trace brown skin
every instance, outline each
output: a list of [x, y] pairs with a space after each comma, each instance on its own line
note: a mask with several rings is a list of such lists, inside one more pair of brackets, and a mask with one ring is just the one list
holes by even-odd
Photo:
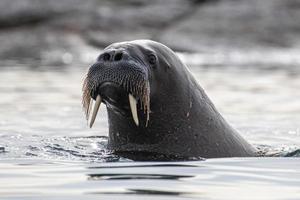
[[[116, 43], [108, 46], [100, 56], [96, 64], [91, 67], [86, 78], [84, 89], [84, 100], [89, 96], [95, 98], [99, 93], [107, 107], [109, 127], [109, 140], [108, 147], [117, 154], [135, 160], [189, 160], [201, 157], [207, 158], [226, 157], [235, 157], [256, 156], [255, 149], [236, 132], [223, 118], [184, 64], [171, 49], [159, 43], [148, 40], [138, 40], [128, 42]], [[132, 94], [138, 101], [138, 115], [140, 122], [139, 127], [135, 124], [129, 108], [128, 93]]]

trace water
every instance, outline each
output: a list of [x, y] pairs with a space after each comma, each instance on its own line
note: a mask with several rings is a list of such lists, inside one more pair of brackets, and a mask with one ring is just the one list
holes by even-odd
[[294, 52], [281, 57], [273, 52], [264, 56], [269, 59], [264, 60], [261, 54], [252, 54], [247, 61], [247, 53], [220, 55], [181, 55], [182, 59], [189, 64], [190, 69], [224, 117], [251, 143], [261, 150], [261, 155], [273, 157], [210, 159], [201, 161], [181, 162], [134, 162], [111, 154], [106, 148], [107, 141], [106, 136], [108, 131], [107, 118], [104, 105], [101, 109], [93, 129], [87, 128], [81, 106], [81, 84], [89, 63], [79, 66], [43, 66], [36, 68], [27, 64], [1, 63], [0, 73], [0, 199], [72, 199], [97, 199], [101, 197], [115, 199], [233, 199], [300, 199], [300, 100], [300, 71], [298, 54]]
[[149, 162], [143, 163], [120, 163], [122, 162], [97, 164], [74, 162], [51, 162], [43, 160], [19, 160], [18, 164], [9, 160], [2, 161], [0, 168], [1, 182], [6, 184], [1, 185], [0, 190], [1, 196], [6, 199], [57, 199], [97, 199], [101, 198], [120, 199], [171, 199], [215, 199], [262, 199], [266, 200], [273, 199], [299, 199], [300, 195], [299, 183], [300, 185], [299, 160], [290, 158], [245, 158], [241, 159], [235, 158], [229, 159], [212, 159], [202, 162], [153, 163]]

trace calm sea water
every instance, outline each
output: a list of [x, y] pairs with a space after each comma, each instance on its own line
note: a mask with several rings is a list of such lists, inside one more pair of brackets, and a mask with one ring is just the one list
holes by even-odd
[[48, 66], [33, 67], [27, 64], [19, 64], [8, 62], [0, 65], [0, 199], [99, 199], [99, 197], [115, 199], [259, 199], [267, 200], [272, 199], [300, 199], [300, 61], [298, 52], [281, 52], [276, 51], [263, 54], [255, 52], [210, 54], [180, 55], [222, 114], [248, 141], [261, 150], [262, 154], [273, 157], [210, 159], [204, 161], [182, 162], [134, 162], [111, 155], [106, 148], [108, 128], [105, 106], [101, 107], [94, 129], [87, 128], [81, 106], [81, 84], [88, 65]]

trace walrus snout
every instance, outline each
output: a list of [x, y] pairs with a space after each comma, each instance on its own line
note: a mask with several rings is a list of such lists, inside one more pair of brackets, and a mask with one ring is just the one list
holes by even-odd
[[[148, 68], [142, 63], [131, 56], [124, 50], [106, 50], [98, 57], [97, 62], [90, 67], [84, 82], [83, 89], [83, 107], [85, 111], [88, 122], [89, 120], [90, 127], [92, 126], [96, 117], [101, 102], [105, 103], [108, 108], [110, 108], [118, 113], [125, 115], [128, 110], [131, 111], [132, 118], [135, 124], [139, 126], [138, 112], [141, 107], [146, 115], [147, 122], [149, 118], [150, 92]], [[94, 105], [93, 107], [93, 101], [96, 101]]]
[[108, 62], [116, 62], [120, 61], [124, 59], [127, 59], [129, 57], [127, 53], [125, 51], [121, 50], [110, 50], [112, 49], [104, 51], [98, 58], [98, 61], [102, 61], [101, 60]]

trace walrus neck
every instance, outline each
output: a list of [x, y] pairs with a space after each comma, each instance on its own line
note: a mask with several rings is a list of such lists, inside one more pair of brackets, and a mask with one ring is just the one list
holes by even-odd
[[[147, 126], [143, 125], [137, 126], [130, 117], [121, 116], [108, 109], [109, 127], [109, 148], [122, 155], [126, 152], [126, 156], [135, 160], [140, 160], [135, 155], [141, 154], [141, 152], [147, 153], [156, 153], [159, 157], [163, 156], [180, 158], [182, 160], [198, 157], [213, 158], [211, 157], [254, 156], [254, 150], [224, 119], [216, 109], [205, 93], [202, 88], [198, 86], [197, 82], [192, 77], [189, 81], [189, 86], [185, 88], [173, 87], [168, 89], [175, 88], [176, 92], [162, 93], [159, 99], [154, 99], [155, 104], [151, 104], [150, 120]], [[165, 101], [165, 99], [172, 99], [172, 105]], [[191, 86], [198, 89], [190, 90]], [[143, 115], [142, 111], [139, 115]]]

